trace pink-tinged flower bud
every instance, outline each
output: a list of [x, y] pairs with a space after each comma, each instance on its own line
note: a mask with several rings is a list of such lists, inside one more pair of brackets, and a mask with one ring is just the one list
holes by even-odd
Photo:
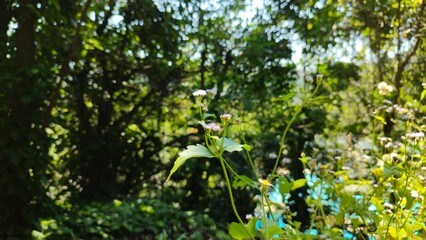
[[229, 123], [232, 117], [232, 115], [228, 113], [226, 113], [221, 115], [220, 114], [220, 118], [222, 122], [222, 123], [227, 124], [225, 123]]
[[210, 130], [214, 132], [218, 132], [221, 131], [221, 127], [216, 124], [217, 123], [212, 122], [207, 124], [206, 123], [205, 128], [206, 130]]

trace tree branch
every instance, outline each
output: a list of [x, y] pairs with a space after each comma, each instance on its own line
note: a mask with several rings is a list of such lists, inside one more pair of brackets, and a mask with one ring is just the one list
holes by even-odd
[[69, 63], [75, 60], [77, 48], [80, 41], [80, 35], [82, 24], [86, 20], [87, 16], [87, 12], [91, 4], [92, 0], [87, 0], [81, 13], [80, 19], [78, 22], [75, 35], [73, 37], [67, 56], [62, 63], [60, 71], [58, 75], [58, 82], [52, 94], [48, 105], [46, 109], [46, 117], [44, 118], [43, 127], [46, 127], [49, 123], [51, 119], [51, 112], [54, 106], [55, 106], [60, 94], [60, 90], [64, 81], [66, 77], [70, 72], [70, 68]]

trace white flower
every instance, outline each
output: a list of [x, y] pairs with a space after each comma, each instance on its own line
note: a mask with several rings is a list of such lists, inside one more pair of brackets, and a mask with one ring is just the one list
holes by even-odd
[[232, 115], [228, 113], [227, 113], [220, 115], [220, 118], [223, 123], [229, 123], [232, 117]]
[[253, 215], [251, 214], [247, 214], [246, 217], [246, 219], [252, 219], [253, 217]]
[[191, 94], [194, 96], [206, 96], [207, 94], [208, 93], [204, 90], [197, 90]]
[[313, 77], [311, 76], [307, 76], [306, 79], [307, 82], [312, 83], [313, 81]]
[[408, 133], [405, 135], [409, 138], [413, 138], [417, 139], [420, 138], [424, 138], [425, 136], [426, 135], [422, 132], [415, 132], [413, 133]]
[[389, 85], [385, 82], [381, 82], [378, 84], [379, 94], [382, 95], [388, 95], [393, 91], [393, 87], [390, 85]]
[[205, 129], [210, 130], [212, 130], [214, 132], [219, 132], [221, 130], [220, 125], [219, 127], [216, 123], [212, 122], [210, 123], [209, 123], [205, 125]]
[[418, 198], [419, 196], [419, 195], [418, 191], [414, 190], [413, 189], [410, 193], [413, 198]]
[[383, 204], [383, 207], [391, 209], [393, 209], [394, 205], [390, 203], [387, 203], [387, 202]]

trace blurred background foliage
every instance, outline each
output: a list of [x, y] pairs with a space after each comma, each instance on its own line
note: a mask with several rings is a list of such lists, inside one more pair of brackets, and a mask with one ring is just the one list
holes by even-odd
[[[234, 220], [218, 162], [213, 159], [189, 160], [167, 185], [163, 182], [179, 151], [189, 144], [199, 143], [201, 129], [196, 120], [191, 92], [197, 89], [216, 88], [218, 93], [211, 105], [211, 112], [233, 114], [235, 123], [232, 132], [252, 145], [254, 158], [262, 175], [272, 169], [282, 130], [293, 113], [292, 105], [301, 91], [309, 86], [317, 74], [325, 75], [320, 97], [313, 105], [303, 109], [288, 135], [283, 166], [288, 167], [296, 179], [303, 177], [303, 167], [298, 158], [305, 155], [315, 155], [319, 161], [331, 161], [330, 149], [339, 149], [342, 137], [354, 143], [376, 132], [391, 137], [404, 129], [397, 122], [396, 110], [384, 111], [382, 116], [386, 121], [376, 129], [371, 120], [374, 107], [386, 103], [417, 108], [415, 118], [424, 119], [425, 105], [419, 99], [426, 81], [425, 2], [420, 0], [374, 0], [288, 1], [274, 0], [252, 1], [223, 1], [191, 0], [180, 1], [142, 0], [67, 1], [51, 0], [0, 0], [0, 132], [0, 239], [96, 239], [104, 238], [131, 239], [226, 239], [226, 224]], [[254, 210], [253, 192], [236, 191], [236, 201], [242, 214], [249, 214]], [[373, 91], [382, 80], [392, 85], [396, 91], [385, 99]], [[248, 172], [248, 165], [244, 155], [231, 155], [236, 170]]]

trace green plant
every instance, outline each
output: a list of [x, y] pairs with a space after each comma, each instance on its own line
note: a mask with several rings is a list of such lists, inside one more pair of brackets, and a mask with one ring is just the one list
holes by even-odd
[[[258, 236], [264, 239], [269, 239], [277, 235], [283, 234], [286, 232], [278, 226], [278, 222], [273, 213], [273, 206], [268, 196], [269, 189], [275, 181], [279, 187], [282, 194], [287, 194], [291, 191], [304, 186], [307, 183], [305, 179], [294, 180], [279, 176], [276, 172], [284, 150], [286, 136], [292, 124], [303, 108], [317, 100], [314, 96], [317, 91], [322, 79], [321, 75], [317, 76], [316, 86], [311, 92], [303, 88], [300, 89], [300, 100], [298, 104], [294, 104], [293, 113], [281, 135], [280, 145], [272, 171], [264, 179], [260, 176], [250, 155], [251, 146], [245, 143], [243, 138], [243, 145], [225, 136], [230, 125], [232, 118], [231, 114], [226, 113], [219, 116], [221, 123], [215, 123], [216, 115], [208, 113], [208, 106], [216, 93], [214, 89], [204, 90], [197, 90], [193, 94], [196, 100], [196, 106], [201, 120], [199, 122], [204, 129], [204, 138], [205, 146], [200, 144], [188, 146], [186, 150], [182, 151], [176, 161], [166, 181], [190, 158], [216, 158], [220, 163], [230, 199], [230, 203], [234, 213], [239, 222], [230, 224], [229, 234], [236, 239], [253, 239]], [[232, 188], [237, 189], [248, 187], [257, 190], [260, 196], [258, 201], [261, 207], [260, 213], [252, 217], [247, 224], [244, 222], [237, 210]], [[225, 153], [245, 151], [255, 179], [237, 173], [226, 158]], [[291, 93], [281, 97], [281, 101], [289, 101], [295, 94]], [[295, 229], [298, 229], [298, 223], [294, 223]], [[259, 227], [258, 222], [262, 225]], [[233, 178], [231, 180], [230, 173]]]

